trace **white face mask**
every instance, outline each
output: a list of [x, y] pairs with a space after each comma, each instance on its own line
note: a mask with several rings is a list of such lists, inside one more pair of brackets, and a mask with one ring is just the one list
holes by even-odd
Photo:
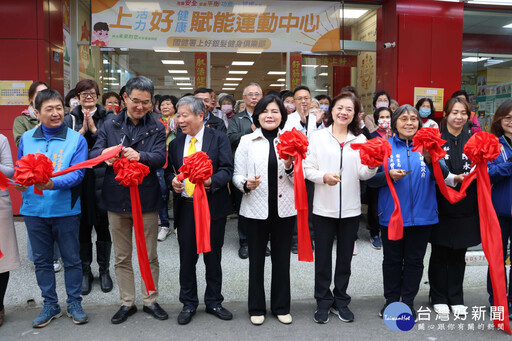
[[291, 112], [294, 112], [295, 110], [295, 105], [293, 104], [285, 103], [284, 105], [285, 107], [290, 109]]
[[378, 124], [379, 128], [384, 130], [389, 128], [391, 120], [386, 118], [382, 119], [380, 119], [378, 120]]
[[71, 99], [69, 103], [69, 105], [71, 110], [75, 107], [80, 104], [79, 100], [77, 99]]

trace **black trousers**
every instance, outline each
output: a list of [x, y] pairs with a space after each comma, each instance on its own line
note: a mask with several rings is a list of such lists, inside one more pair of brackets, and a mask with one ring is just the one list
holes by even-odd
[[383, 271], [384, 291], [384, 295], [388, 303], [400, 301], [408, 305], [413, 305], [414, 301], [419, 289], [424, 267], [423, 261], [430, 236], [432, 224], [424, 226], [420, 226], [404, 227], [403, 238], [396, 241], [392, 241], [388, 239], [388, 227], [381, 225], [381, 233], [383, 245], [383, 262], [382, 267]]
[[[197, 291], [197, 285], [196, 266], [198, 259], [196, 240], [193, 203], [187, 202], [180, 198], [180, 206], [179, 211], [180, 219], [180, 223], [177, 229], [177, 233], [180, 250], [180, 279], [180, 292], [179, 299], [183, 304], [185, 309], [196, 310], [199, 303]], [[222, 248], [224, 240], [226, 217], [220, 219], [212, 220], [210, 229], [211, 251], [203, 254], [206, 272], [206, 288], [204, 296], [205, 305], [209, 308], [216, 308], [223, 302], [224, 298], [221, 293], [222, 285], [222, 270], [221, 266]]]
[[370, 233], [371, 238], [379, 235], [380, 224], [378, 218], [378, 202], [379, 190], [378, 188], [374, 188], [367, 186], [366, 190], [367, 202], [368, 206], [367, 219], [367, 227]]
[[4, 299], [6, 291], [10, 273], [9, 271], [1, 273], [0, 274], [0, 311], [4, 309]]
[[269, 236], [272, 250], [271, 257], [272, 266], [271, 289], [271, 310], [274, 315], [284, 315], [290, 313], [290, 304], [291, 300], [290, 287], [290, 256], [293, 228], [296, 217], [278, 218], [280, 217], [271, 217], [265, 220], [261, 220], [245, 218], [249, 256], [249, 288], [248, 307], [250, 316], [258, 316], [266, 314], [266, 305], [264, 283], [264, 272], [266, 248]]
[[[498, 216], [499, 221], [501, 230], [503, 247], [503, 258], [505, 262], [509, 253], [508, 250], [509, 241], [512, 241], [512, 218], [508, 217]], [[506, 282], [505, 284], [507, 289], [507, 298], [508, 302], [512, 302], [512, 266], [510, 266], [509, 274], [508, 279], [508, 286]], [[489, 301], [491, 306], [495, 305], [494, 304], [492, 285], [489, 272], [488, 270], [487, 277], [487, 291], [489, 295]], [[505, 268], [505, 280], [507, 283], [507, 276], [506, 265]]]
[[[313, 215], [313, 221], [316, 228], [315, 232], [315, 296], [318, 310], [329, 310], [331, 306], [335, 303], [337, 307], [345, 307], [349, 305], [351, 298], [347, 293], [348, 286], [351, 273], [351, 262], [353, 254], [354, 243], [357, 237], [357, 233], [359, 225], [360, 216], [341, 219], [329, 218], [316, 215]], [[332, 249], [335, 235], [336, 235], [337, 249], [335, 270], [334, 277], [334, 289], [332, 293], [330, 287], [332, 280]]]
[[96, 231], [98, 241], [107, 242], [111, 243], [111, 237], [109, 229], [109, 224], [107, 212], [101, 211], [97, 208], [96, 220], [96, 224], [93, 225], [89, 223], [87, 214], [82, 214], [81, 216], [79, 232], [79, 240], [81, 244], [91, 243], [91, 234], [93, 227]]
[[238, 231], [240, 246], [247, 245], [246, 227], [242, 216], [239, 215], [239, 211], [243, 195], [241, 191], [231, 182], [229, 185], [231, 197], [235, 211], [238, 215], [237, 229]]
[[453, 249], [448, 247], [435, 244], [431, 244], [432, 248], [428, 272], [430, 287], [431, 304], [439, 304], [460, 305], [464, 304], [463, 293], [463, 283], [466, 263], [465, 256], [467, 248], [461, 249]]

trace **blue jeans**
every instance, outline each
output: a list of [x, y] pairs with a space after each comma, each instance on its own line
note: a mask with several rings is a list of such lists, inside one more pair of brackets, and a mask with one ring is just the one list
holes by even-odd
[[53, 247], [55, 242], [58, 244], [64, 265], [64, 270], [66, 291], [68, 296], [67, 303], [76, 302], [81, 302], [81, 287], [82, 275], [81, 260], [79, 254], [80, 246], [78, 237], [80, 220], [80, 215], [72, 216], [48, 218], [25, 216], [25, 222], [33, 252], [36, 278], [39, 286], [41, 290], [45, 305], [54, 305], [58, 304], [58, 297], [56, 291], [56, 284], [53, 266]]
[[[27, 235], [27, 258], [32, 262], [34, 262], [34, 258], [32, 248], [30, 241], [30, 240]], [[55, 241], [54, 246], [54, 255], [53, 257], [54, 261], [59, 260], [57, 259], [61, 258], [60, 251], [58, 247], [58, 245]]]
[[166, 184], [165, 179], [165, 174], [164, 176], [165, 170], [163, 169], [157, 169], [156, 172], [160, 187], [162, 196], [163, 204], [163, 205], [158, 211], [159, 216], [161, 224], [161, 226], [165, 227], [169, 227], [170, 226], [169, 221], [168, 206], [169, 196], [169, 190]]

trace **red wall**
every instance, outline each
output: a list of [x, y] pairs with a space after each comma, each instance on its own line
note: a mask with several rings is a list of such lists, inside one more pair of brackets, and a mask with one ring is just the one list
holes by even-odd
[[[2, 0], [0, 14], [0, 46], [2, 46], [2, 53], [0, 53], [0, 80], [40, 80], [45, 81], [53, 88], [62, 93], [64, 88], [63, 77], [63, 25], [62, 0]], [[8, 137], [14, 160], [17, 152], [12, 133], [12, 127], [15, 117], [19, 115], [25, 107], [21, 106], [0, 106], [0, 133]], [[21, 203], [21, 196], [14, 189], [11, 193], [14, 213], [18, 214]], [[55, 58], [55, 52], [59, 53], [57, 62]]]
[[[461, 81], [461, 70], [463, 15], [463, 3], [416, 0], [387, 0], [378, 11], [377, 18], [377, 76], [376, 91], [385, 90], [401, 104], [409, 104], [414, 105], [414, 87], [444, 88], [445, 101], [454, 91], [460, 89]], [[383, 44], [387, 42], [396, 42], [397, 46], [393, 48], [384, 49]], [[436, 110], [441, 111], [441, 107]]]

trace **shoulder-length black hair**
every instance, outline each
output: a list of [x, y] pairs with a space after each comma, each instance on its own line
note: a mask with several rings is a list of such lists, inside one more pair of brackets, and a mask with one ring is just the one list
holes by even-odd
[[382, 90], [380, 90], [374, 95], [372, 103], [374, 108], [376, 107], [376, 103], [379, 96], [384, 95], [387, 97], [389, 105], [391, 103], [391, 99], [389, 95], [386, 91]]
[[333, 99], [329, 108], [327, 115], [326, 122], [326, 126], [331, 126], [334, 122], [332, 115], [332, 111], [338, 101], [343, 99], [347, 99], [351, 100], [354, 106], [354, 114], [352, 122], [348, 124], [348, 129], [353, 135], [357, 136], [362, 133], [361, 129], [360, 124], [359, 114], [361, 110], [361, 103], [358, 97], [356, 97], [354, 93], [347, 91], [343, 91]]
[[281, 113], [281, 122], [279, 126], [280, 129], [283, 129], [287, 119], [287, 111], [280, 99], [280, 98], [274, 95], [266, 95], [258, 102], [255, 108], [252, 116], [254, 125], [258, 128], [262, 127], [258, 119], [260, 114], [265, 110], [270, 103], [276, 103], [278, 106]]
[[428, 101], [430, 105], [431, 114], [427, 117], [430, 119], [432, 119], [435, 115], [436, 110], [435, 109], [432, 99], [428, 98], [424, 97], [426, 98], [422, 98], [419, 100], [418, 101], [415, 106], [416, 109], [419, 113], [420, 107], [425, 103], [423, 102]]

